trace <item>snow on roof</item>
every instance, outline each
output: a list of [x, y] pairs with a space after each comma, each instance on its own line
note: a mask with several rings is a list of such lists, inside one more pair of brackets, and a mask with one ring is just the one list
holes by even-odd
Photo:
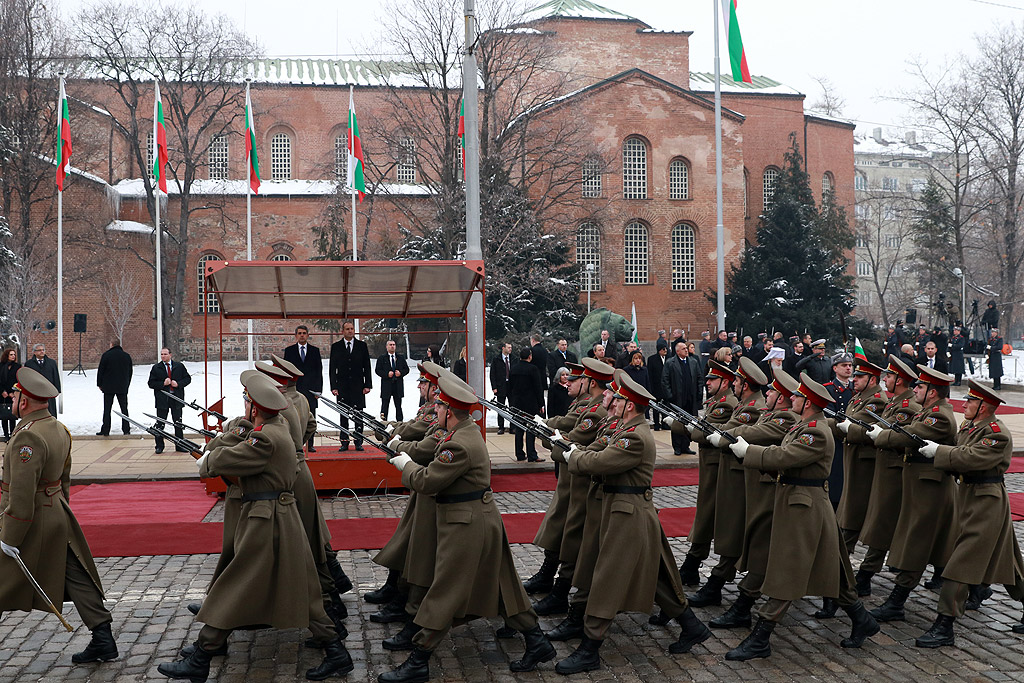
[[245, 65], [245, 71], [256, 83], [319, 85], [345, 85], [374, 86], [389, 85], [403, 87], [423, 86], [422, 80], [418, 77], [416, 66], [412, 62], [357, 59], [332, 59], [305, 57], [289, 58], [269, 58], [255, 59]]
[[134, 221], [124, 220], [113, 220], [104, 229], [108, 231], [134, 233], [152, 234], [154, 230], [153, 226]]
[[[802, 95], [798, 90], [765, 76], [752, 76], [752, 83], [737, 82], [724, 72], [721, 76], [721, 92], [727, 92], [744, 94], [759, 93], [763, 94]], [[690, 72], [690, 90], [697, 92], [714, 92], [714, 72]]]
[[[337, 182], [332, 180], [284, 180], [282, 181], [263, 181], [260, 186], [259, 196], [324, 196], [334, 194], [337, 189]], [[240, 180], [197, 180], [192, 183], [191, 195], [210, 195], [243, 196], [247, 193], [248, 181]], [[370, 188], [372, 193], [386, 195], [425, 196], [433, 192], [428, 186], [419, 184], [381, 183]], [[142, 179], [128, 179], [118, 182], [113, 189], [123, 198], [145, 198], [145, 187]], [[168, 180], [169, 195], [180, 195], [180, 185], [173, 179]]]
[[862, 133], [855, 133], [854, 140], [854, 155], [877, 155], [894, 157], [925, 158], [941, 153], [941, 149], [924, 141], [918, 143], [913, 132], [901, 139], [887, 139], [880, 128], [876, 128], [871, 135]]
[[[101, 185], [107, 185], [106, 181], [95, 175], [70, 165], [68, 167], [68, 174], [75, 175], [86, 178]], [[45, 163], [52, 165], [56, 167], [58, 163], [54, 158], [36, 153], [35, 156]]]
[[533, 21], [541, 19], [558, 17], [633, 21], [643, 23], [637, 18], [604, 7], [588, 0], [551, 0], [528, 10], [525, 14], [525, 21]]

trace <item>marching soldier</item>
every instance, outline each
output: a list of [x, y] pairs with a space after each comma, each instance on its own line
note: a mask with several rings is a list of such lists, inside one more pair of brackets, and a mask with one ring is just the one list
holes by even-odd
[[859, 648], [865, 639], [877, 633], [880, 629], [856, 595], [849, 560], [840, 546], [839, 530], [827, 492], [827, 481], [834, 452], [832, 431], [821, 410], [834, 401], [826, 389], [801, 372], [799, 389], [793, 396], [793, 409], [801, 419], [787, 434], [779, 446], [751, 445], [741, 437], [729, 447], [752, 470], [778, 472], [768, 564], [762, 591], [769, 598], [758, 611], [758, 619], [750, 635], [726, 655], [727, 660], [742, 661], [771, 655], [770, 635], [792, 602], [807, 595], [836, 597], [853, 622], [852, 634], [841, 642], [843, 648]]
[[[956, 535], [953, 552], [945, 566], [938, 604], [938, 614], [932, 627], [915, 641], [918, 647], [934, 648], [954, 645], [954, 619], [963, 616], [970, 585], [1003, 583], [1010, 597], [1018, 601], [1024, 601], [1024, 566], [1013, 529], [1008, 498], [1003, 477], [1011, 461], [1012, 437], [1002, 422], [994, 416], [1003, 400], [995, 393], [970, 379], [963, 422], [958, 432], [955, 446], [929, 442], [917, 450], [926, 458], [933, 459], [935, 468], [955, 475], [959, 485], [956, 489]], [[1024, 616], [1012, 629], [1013, 633], [1024, 633]]]
[[[904, 620], [904, 602], [918, 584], [928, 563], [936, 567], [936, 576], [940, 575], [952, 551], [953, 543], [954, 500], [953, 481], [944, 471], [935, 468], [932, 460], [917, 453], [917, 441], [895, 430], [884, 429], [876, 423], [867, 434], [877, 446], [903, 452], [902, 497], [900, 516], [895, 530], [888, 563], [898, 571], [892, 593], [882, 605], [870, 612], [877, 621]], [[908, 433], [944, 445], [954, 445], [956, 438], [957, 426], [952, 407], [948, 401], [949, 385], [954, 378], [923, 365], [917, 365], [920, 375], [913, 389], [915, 401], [923, 407], [904, 427]]]
[[[20, 419], [3, 454], [2, 486], [2, 512], [0, 526], [0, 611], [51, 610], [47, 600], [59, 610], [66, 596], [71, 599], [92, 636], [85, 650], [71, 656], [75, 664], [114, 660], [119, 655], [111, 630], [112, 615], [103, 605], [103, 589], [86, 539], [69, 505], [71, 461], [71, 437], [69, 431], [48, 412], [48, 402], [61, 393], [37, 371], [20, 368], [13, 390], [12, 413]], [[16, 560], [21, 560], [45, 593], [46, 599], [38, 594]]]
[[[860, 541], [869, 548], [856, 574], [857, 594], [862, 597], [871, 595], [871, 578], [881, 570], [892, 540], [899, 517], [902, 499], [902, 484], [903, 452], [876, 446], [875, 466], [870, 495], [861, 534]], [[894, 355], [890, 355], [888, 365], [883, 374], [883, 380], [890, 397], [881, 415], [886, 421], [903, 425], [909, 423], [920, 410], [920, 405], [915, 401], [911, 387], [917, 376], [904, 362]]]

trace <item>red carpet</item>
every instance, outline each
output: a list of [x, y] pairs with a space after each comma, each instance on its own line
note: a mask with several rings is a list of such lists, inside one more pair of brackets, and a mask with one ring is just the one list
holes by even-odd
[[96, 484], [83, 487], [72, 487], [71, 506], [80, 524], [110, 524], [118, 526], [150, 523], [201, 522], [217, 501], [216, 496], [206, 494], [203, 484], [197, 481], [171, 481], [167, 482], [151, 482]]
[[[503, 492], [554, 491], [556, 487], [556, 480], [553, 471], [516, 474], [493, 474], [491, 480], [492, 491]], [[676, 469], [657, 469], [654, 474], [653, 483], [654, 487], [696, 485], [698, 481], [698, 468], [678, 468]]]
[[1014, 456], [1011, 460], [1011, 464], [1007, 470], [1006, 474], [1020, 473], [1024, 472], [1024, 456]]
[[1020, 521], [1024, 520], [1024, 493], [1009, 493], [1008, 495], [1010, 506], [1011, 514], [1013, 521]]
[[[1005, 415], [1012, 414], [1020, 414], [1024, 413], [1024, 408], [1012, 406], [1002, 405], [998, 411], [997, 418], [999, 414]], [[958, 399], [950, 399], [949, 402], [954, 408], [955, 412], [963, 413], [966, 401]]]

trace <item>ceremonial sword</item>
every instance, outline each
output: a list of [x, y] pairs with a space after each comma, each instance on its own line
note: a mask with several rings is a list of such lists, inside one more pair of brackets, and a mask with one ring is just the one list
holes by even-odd
[[56, 608], [45, 592], [24, 563], [19, 554], [15, 554], [13, 558], [40, 597], [42, 597], [51, 611], [57, 616], [68, 632], [73, 632], [74, 628], [67, 622]]

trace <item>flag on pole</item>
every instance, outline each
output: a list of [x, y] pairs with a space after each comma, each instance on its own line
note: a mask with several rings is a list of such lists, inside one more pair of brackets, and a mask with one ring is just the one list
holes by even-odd
[[752, 83], [752, 79], [748, 67], [737, 16], [737, 0], [721, 0], [722, 4], [723, 18], [726, 29], [726, 40], [728, 47], [733, 80], [737, 82]]
[[632, 339], [634, 343], [636, 343], [639, 348], [638, 329], [637, 318], [635, 306], [635, 302], [632, 303], [632, 317], [633, 335]]
[[465, 181], [466, 171], [465, 128], [465, 98], [463, 97], [461, 101], [460, 113], [458, 123], [458, 132], [460, 144], [460, 155]]
[[855, 337], [854, 344], [854, 355], [855, 361], [863, 361], [867, 362], [866, 355], [862, 346], [858, 338]]
[[352, 193], [357, 193], [361, 203], [365, 194], [364, 159], [356, 116], [353, 92], [350, 87], [350, 98], [348, 136], [348, 164], [347, 187]]
[[72, 145], [70, 127], [69, 107], [65, 89], [64, 77], [60, 77], [58, 109], [59, 113], [58, 126], [58, 145], [56, 179], [58, 191], [63, 191], [64, 179], [70, 168], [70, 159], [72, 152]]
[[159, 83], [156, 82], [154, 106], [154, 161], [153, 176], [157, 183], [160, 190], [167, 194], [167, 183], [165, 169], [168, 162], [168, 154], [162, 102], [160, 94]]
[[253, 194], [257, 194], [261, 183], [256, 145], [253, 117], [248, 82], [246, 88], [245, 117], [245, 145], [247, 157], [247, 164], [249, 171], [249, 183]]

